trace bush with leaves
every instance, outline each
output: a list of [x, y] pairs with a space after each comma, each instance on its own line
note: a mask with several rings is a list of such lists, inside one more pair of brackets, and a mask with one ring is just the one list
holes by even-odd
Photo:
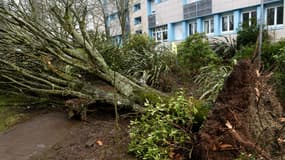
[[139, 53], [143, 54], [145, 51], [146, 50], [151, 52], [152, 51], [153, 51], [156, 45], [156, 42], [147, 35], [145, 34], [133, 34], [135, 35], [130, 35], [128, 39], [125, 42], [122, 49], [123, 49], [124, 52], [127, 52], [133, 50]]
[[[271, 42], [263, 43], [262, 51], [262, 55], [261, 56], [263, 64], [265, 69], [271, 68], [273, 64], [275, 66], [276, 66], [278, 61], [280, 62], [281, 59], [276, 57], [280, 57], [283, 53], [284, 51], [283, 49], [285, 45], [285, 40], [281, 40], [277, 42]], [[280, 63], [279, 64], [280, 66]]]
[[244, 59], [248, 59], [252, 58], [254, 51], [255, 53], [256, 45], [249, 45], [247, 46], [243, 46], [238, 50], [237, 54], [233, 57], [231, 58], [237, 60]]
[[278, 55], [274, 55], [275, 62], [276, 68], [275, 72], [273, 76], [274, 83], [277, 89], [277, 94], [279, 97], [282, 103], [285, 104], [285, 47], [284, 47], [280, 49], [278, 53], [279, 53]]
[[134, 153], [137, 157], [141, 159], [156, 160], [162, 160], [173, 159], [174, 156], [182, 158], [189, 158], [192, 150], [193, 144], [192, 125], [198, 120], [205, 119], [208, 109], [202, 101], [194, 99], [193, 97], [186, 99], [183, 92], [179, 92], [167, 102], [160, 102], [156, 104], [151, 104], [148, 102], [145, 103], [145, 108], [144, 112], [141, 117], [131, 122], [129, 131], [130, 133], [131, 141], [129, 147], [129, 152]]
[[196, 73], [202, 66], [206, 66], [206, 65], [215, 63], [220, 60], [210, 47], [209, 43], [204, 34], [195, 34], [191, 36], [190, 36], [184, 41], [180, 44], [178, 46], [178, 56], [179, 64], [184, 67], [184, 68], [189, 70], [193, 72], [191, 73]]
[[167, 74], [175, 63], [176, 56], [168, 47], [163, 47], [157, 48], [153, 40], [149, 39], [146, 35], [133, 35], [127, 40], [122, 49], [124, 52], [124, 61], [123, 74], [136, 78], [139, 82], [147, 84], [153, 87], [157, 87], [157, 88], [161, 85], [160, 82], [161, 77], [167, 75]]
[[96, 46], [98, 51], [101, 53], [104, 58], [104, 59], [109, 66], [113, 69], [117, 71], [120, 71], [124, 68], [122, 67], [124, 64], [124, 58], [119, 46], [115, 45], [112, 39], [103, 34], [95, 32], [94, 33], [90, 31], [90, 37], [92, 37], [92, 40], [94, 44], [98, 44]]
[[[258, 40], [259, 32], [260, 31], [258, 26], [254, 25], [249, 26], [247, 25], [243, 25], [239, 30], [237, 34], [237, 48], [239, 49], [243, 46], [248, 46], [256, 44], [257, 40]], [[263, 42], [267, 42], [270, 38], [269, 34], [268, 34], [267, 30], [263, 30]]]
[[238, 51], [237, 47], [237, 43], [236, 40], [230, 37], [225, 37], [221, 38], [212, 38], [210, 42], [210, 44], [214, 52], [220, 57], [224, 60], [228, 60], [235, 56]]
[[200, 68], [199, 74], [195, 76], [194, 81], [199, 87], [198, 91], [197, 91], [200, 98], [198, 99], [204, 99], [210, 102], [214, 102], [216, 99], [219, 93], [223, 87], [225, 79], [228, 77], [232, 70], [232, 66], [230, 65], [218, 65], [212, 64]]

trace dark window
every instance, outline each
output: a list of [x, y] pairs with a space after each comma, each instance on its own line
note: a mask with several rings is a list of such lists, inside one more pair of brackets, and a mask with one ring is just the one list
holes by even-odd
[[257, 21], [257, 15], [256, 11], [252, 11], [251, 14], [251, 19], [250, 17], [251, 23], [251, 25], [255, 25], [256, 27]]
[[134, 12], [140, 10], [141, 9], [141, 5], [142, 4], [138, 3], [134, 5]]
[[268, 8], [267, 11], [267, 25], [274, 25], [275, 10], [275, 8]]
[[141, 17], [136, 17], [134, 20], [134, 24], [136, 25], [141, 24], [142, 20], [141, 21]]
[[283, 7], [277, 7], [277, 24], [283, 24]]
[[189, 23], [189, 35], [192, 35], [196, 33], [197, 31], [197, 24], [192, 22], [193, 23]]
[[190, 23], [189, 26], [189, 35], [193, 35], [194, 34], [193, 31], [193, 24]]
[[138, 34], [142, 34], [142, 30], [136, 30], [135, 33]]
[[234, 30], [234, 17], [235, 16], [231, 15], [229, 17], [229, 29], [230, 31]]
[[249, 26], [249, 21], [250, 17], [249, 16], [249, 12], [245, 12], [247, 13], [243, 13], [243, 18], [242, 16], [243, 21], [243, 25], [248, 26]]
[[222, 16], [222, 31], [227, 31], [228, 29], [228, 16], [224, 16], [223, 18]]

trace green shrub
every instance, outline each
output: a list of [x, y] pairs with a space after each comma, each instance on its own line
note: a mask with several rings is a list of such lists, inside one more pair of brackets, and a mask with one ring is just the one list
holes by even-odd
[[264, 43], [262, 49], [262, 56], [261, 54], [262, 61], [264, 65], [264, 68], [267, 69], [271, 67], [272, 65], [276, 63], [278, 59], [275, 58], [281, 55], [283, 51], [282, 49], [284, 48], [285, 44], [285, 40], [281, 40], [277, 42], [271, 42], [273, 43], [267, 42], [269, 43]]
[[239, 49], [243, 46], [246, 46], [255, 44], [257, 40], [259, 33], [259, 27], [258, 27], [254, 25], [250, 26], [244, 26], [241, 28], [239, 30], [237, 34], [237, 45]]
[[[239, 29], [239, 30], [237, 34], [237, 48], [239, 49], [244, 46], [248, 46], [256, 44], [259, 34], [259, 27], [255, 25], [248, 26], [244, 25], [243, 26], [243, 27]], [[267, 30], [263, 30], [263, 42], [267, 42], [270, 38], [269, 34], [268, 34]]]
[[144, 50], [151, 52], [153, 51], [156, 45], [155, 41], [148, 36], [149, 35], [143, 34], [136, 34], [134, 35], [130, 35], [130, 36], [126, 41], [123, 46], [123, 48], [122, 48], [124, 52], [128, 52], [132, 50], [137, 51], [135, 52], [143, 54], [146, 51]]
[[214, 51], [218, 56], [224, 60], [228, 60], [234, 56], [235, 56], [238, 50], [237, 49], [237, 43], [235, 39], [228, 37], [224, 37], [222, 38], [215, 38], [211, 39], [211, 46]]
[[224, 80], [228, 77], [232, 70], [232, 67], [229, 65], [208, 65], [204, 67], [201, 67], [199, 73], [199, 74], [195, 76], [194, 82], [199, 86], [198, 92], [200, 99], [204, 99], [210, 102], [214, 102], [216, 99], [220, 91], [223, 87], [224, 83]]
[[232, 59], [240, 60], [241, 59], [245, 59], [250, 58], [248, 59], [252, 58], [253, 54], [255, 50], [256, 45], [250, 45], [246, 46], [243, 46], [239, 49], [237, 53]]
[[115, 45], [111, 38], [107, 38], [105, 35], [99, 34], [92, 33], [93, 45], [97, 47], [96, 48], [98, 51], [104, 58], [104, 59], [109, 66], [113, 69], [120, 72], [122, 69], [123, 71], [124, 61], [124, 55], [123, 55], [119, 46]]
[[171, 159], [171, 155], [178, 153], [185, 158], [190, 155], [193, 144], [192, 125], [198, 120], [205, 119], [208, 109], [204, 109], [204, 103], [200, 101], [193, 98], [187, 99], [184, 96], [183, 92], [180, 92], [172, 98], [167, 102], [162, 102], [155, 104], [151, 104], [148, 102], [145, 103], [145, 110], [142, 116], [138, 119], [131, 121], [130, 128], [130, 133], [131, 141], [129, 147], [129, 152], [134, 153], [139, 159], [156, 160]]
[[203, 66], [205, 66], [209, 64], [215, 63], [220, 60], [219, 59], [215, 53], [212, 50], [209, 45], [209, 43], [204, 34], [195, 34], [193, 35], [188, 37], [185, 41], [178, 45], [178, 56], [179, 64], [183, 66], [184, 68], [189, 70], [195, 73]]
[[176, 56], [169, 48], [163, 47], [157, 48], [154, 41], [145, 35], [132, 35], [129, 40], [127, 40], [122, 49], [124, 56], [124, 65], [122, 68], [122, 73], [128, 76], [133, 77], [139, 81], [139, 82], [147, 84], [153, 87], [159, 88], [162, 84], [160, 83], [161, 77], [165, 78], [170, 71], [173, 65], [175, 64]]
[[285, 47], [284, 47], [279, 50], [279, 54], [278, 55], [274, 55], [275, 63], [277, 68], [273, 76], [274, 85], [276, 86], [277, 90], [277, 94], [283, 104], [285, 104]]

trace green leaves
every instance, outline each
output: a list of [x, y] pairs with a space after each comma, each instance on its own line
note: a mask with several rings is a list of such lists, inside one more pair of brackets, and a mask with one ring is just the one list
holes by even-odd
[[194, 34], [188, 38], [178, 46], [178, 55], [179, 63], [184, 67], [186, 67], [186, 69], [190, 69], [193, 73], [197, 72], [200, 67], [210, 64], [215, 63], [219, 61], [219, 59], [214, 52], [210, 47], [205, 35], [201, 34]]
[[199, 114], [199, 111], [203, 105], [202, 101], [197, 100], [192, 97], [188, 99], [186, 99], [183, 92], [179, 92], [171, 98], [170, 98], [168, 102], [164, 102], [162, 101], [156, 104], [152, 104], [148, 101], [145, 102], [145, 111], [141, 117], [131, 122], [130, 127], [130, 132], [131, 142], [129, 146], [129, 151], [134, 154], [141, 159], [156, 160], [171, 159], [171, 155], [178, 151], [183, 151], [181, 152], [186, 154], [184, 156], [188, 155], [191, 151], [193, 139], [192, 134], [192, 124], [195, 123], [195, 116]]
[[199, 90], [198, 90], [200, 97], [200, 99], [204, 99], [208, 101], [213, 102], [215, 101], [217, 96], [219, 92], [222, 88], [223, 87], [225, 78], [227, 78], [231, 72], [232, 71], [232, 67], [229, 65], [209, 65], [207, 66], [201, 67], [199, 71], [199, 75], [195, 76], [194, 82], [199, 86]]

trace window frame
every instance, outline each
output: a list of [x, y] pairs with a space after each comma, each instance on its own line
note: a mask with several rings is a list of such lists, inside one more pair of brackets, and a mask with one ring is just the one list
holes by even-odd
[[[197, 22], [196, 21], [192, 21], [188, 23], [188, 36], [195, 35], [193, 34], [197, 33]], [[190, 27], [190, 25], [195, 27], [194, 28]], [[192, 35], [191, 33], [192, 31]], [[190, 30], [190, 28], [191, 28], [191, 29]], [[190, 31], [191, 31], [191, 32], [190, 33]]]
[[138, 25], [142, 24], [142, 17], [140, 16], [136, 17], [134, 19], [134, 25]]
[[[207, 19], [203, 20], [203, 32], [207, 35], [215, 34], [214, 33], [214, 26], [215, 26], [214, 22], [214, 18], [212, 17], [208, 17], [210, 18], [205, 18]], [[206, 21], [208, 25], [208, 29], [207, 30], [209, 32], [206, 32], [206, 27], [205, 23], [206, 25]]]
[[252, 10], [243, 11], [241, 14], [241, 20], [240, 21], [242, 25], [245, 23], [244, 20], [244, 14], [248, 13], [248, 17], [249, 15], [248, 20], [248, 24], [246, 25], [250, 26], [254, 25], [253, 19], [254, 21], [253, 16], [254, 11], [255, 13], [255, 25], [257, 25], [257, 10], [256, 9], [252, 9]]
[[[270, 28], [278, 26], [283, 26], [284, 24], [284, 6], [282, 5], [278, 5], [274, 6], [271, 6], [266, 8], [265, 11], [266, 12], [265, 15], [265, 23], [268, 28]], [[273, 9], [274, 13], [273, 18], [273, 24], [268, 25], [268, 11], [269, 9]], [[277, 24], [278, 22], [278, 8], [281, 8], [279, 7], [283, 8], [282, 13], [283, 11], [283, 14], [281, 18], [282, 22], [282, 24]]]
[[164, 26], [160, 26], [152, 29], [152, 37], [155, 41], [156, 42], [162, 43], [163, 42], [168, 42], [168, 26], [166, 25], [162, 25]]
[[[225, 14], [221, 16], [221, 23], [220, 21], [221, 29], [221, 33], [230, 33], [235, 31], [234, 20], [234, 14], [232, 13], [228, 13], [230, 14]], [[226, 30], [224, 30], [224, 27], [223, 18], [226, 18]], [[230, 19], [232, 16], [232, 24], [230, 23]]]
[[137, 12], [137, 11], [141, 10], [141, 3], [137, 3], [133, 5], [133, 12]]

